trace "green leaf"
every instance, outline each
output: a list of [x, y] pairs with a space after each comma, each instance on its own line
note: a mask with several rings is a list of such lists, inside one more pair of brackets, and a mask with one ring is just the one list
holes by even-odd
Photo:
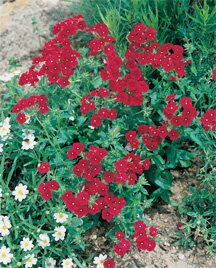
[[83, 225], [83, 220], [79, 218], [73, 218], [72, 221], [71, 225], [69, 226], [75, 228], [79, 226]]

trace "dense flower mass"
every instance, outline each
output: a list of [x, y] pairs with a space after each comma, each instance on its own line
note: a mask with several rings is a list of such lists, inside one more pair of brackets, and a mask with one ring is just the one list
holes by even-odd
[[86, 29], [86, 24], [82, 15], [78, 15], [58, 23], [53, 27], [53, 34], [57, 36], [50, 40], [43, 46], [42, 55], [33, 59], [32, 64], [28, 71], [22, 74], [18, 83], [22, 86], [26, 84], [31, 84], [33, 87], [39, 80], [40, 76], [46, 75], [50, 83], [58, 83], [61, 87], [65, 87], [70, 84], [69, 77], [74, 73], [74, 69], [78, 64], [78, 58], [80, 57], [80, 53], [76, 50], [71, 48], [72, 43], [69, 39], [69, 36], [75, 35], [77, 31]]
[[202, 124], [206, 131], [213, 130], [211, 131], [216, 131], [216, 109], [210, 109], [206, 111], [203, 115], [200, 120]]
[[131, 246], [130, 240], [126, 239], [123, 237], [119, 237], [119, 241], [114, 247], [114, 251], [118, 256], [123, 257], [128, 250], [130, 250]]
[[59, 184], [56, 180], [52, 180], [44, 183], [41, 183], [38, 188], [38, 192], [41, 193], [42, 197], [44, 200], [48, 200], [52, 198], [52, 192], [57, 190], [59, 188]]
[[[135, 232], [134, 237], [136, 240], [136, 247], [140, 250], [144, 250], [151, 251], [155, 249], [156, 245], [156, 243], [151, 237], [155, 238], [157, 235], [157, 230], [156, 228], [152, 226], [151, 226], [148, 231], [146, 224], [141, 220], [137, 220], [139, 221], [135, 222], [134, 227]], [[149, 233], [149, 237], [148, 235]]]
[[[138, 22], [127, 36], [128, 47], [124, 51], [124, 56], [119, 56], [115, 44], [116, 40], [111, 34], [106, 24], [100, 22], [88, 28], [82, 14], [57, 23], [52, 30], [54, 37], [43, 45], [41, 56], [32, 59], [32, 66], [19, 78], [19, 85], [41, 86], [46, 79], [56, 91], [62, 88], [74, 89], [70, 84], [70, 77], [81, 71], [77, 67], [81, 63], [82, 51], [77, 49], [77, 44], [72, 39], [75, 34], [86, 34], [91, 37], [87, 58], [88, 65], [93, 60], [99, 60], [100, 66], [97, 71], [99, 78], [99, 85], [83, 85], [83, 80], [78, 89], [79, 102], [67, 113], [71, 106], [65, 107], [58, 115], [51, 99], [48, 106], [48, 95], [32, 95], [19, 101], [13, 106], [12, 111], [22, 131], [18, 138], [25, 153], [24, 161], [30, 157], [35, 159], [23, 165], [23, 169], [28, 169], [31, 164], [34, 168], [23, 181], [31, 181], [34, 187], [28, 187], [21, 183], [13, 184], [13, 190], [7, 180], [0, 190], [0, 202], [6, 195], [5, 188], [10, 190], [14, 201], [22, 202], [19, 208], [31, 198], [35, 202], [34, 206], [26, 206], [29, 223], [20, 217], [25, 228], [19, 243], [20, 251], [29, 253], [22, 257], [16, 266], [41, 267], [41, 256], [48, 252], [57, 254], [59, 259], [47, 258], [43, 260], [43, 266], [53, 268], [57, 265], [66, 268], [70, 268], [79, 263], [73, 254], [73, 250], [86, 248], [80, 234], [93, 226], [98, 226], [102, 221], [113, 222], [114, 229], [110, 229], [115, 241], [114, 253], [122, 258], [134, 244], [138, 250], [154, 251], [158, 234], [155, 226], [148, 226], [142, 219], [144, 202], [148, 200], [145, 185], [150, 185], [152, 179], [157, 187], [163, 184], [158, 178], [166, 168], [162, 167], [166, 148], [180, 138], [181, 130], [197, 121], [198, 113], [191, 98], [172, 93], [159, 99], [159, 108], [151, 118], [144, 115], [154, 91], [148, 77], [144, 77], [143, 72], [147, 65], [149, 69], [160, 69], [160, 73], [167, 76], [171, 84], [186, 75], [185, 67], [190, 64], [190, 60], [184, 61], [183, 47], [169, 43], [161, 44], [156, 40], [156, 29]], [[0, 123], [0, 154], [5, 153], [5, 148], [12, 137], [11, 124], [12, 116], [3, 119]], [[19, 225], [12, 216], [0, 215], [0, 235], [4, 238], [10, 235], [11, 230], [18, 236]], [[211, 108], [205, 112], [199, 120], [206, 131], [216, 131], [216, 110]], [[93, 262], [99, 268], [116, 268], [115, 261], [100, 253], [99, 257], [94, 257]], [[71, 245], [71, 255], [60, 259], [58, 250], [51, 250], [52, 240], [57, 244]], [[0, 252], [0, 264], [7, 265], [12, 261], [13, 255], [3, 243]], [[45, 205], [49, 209], [35, 221], [40, 223], [38, 229], [32, 224], [34, 215], [31, 211], [37, 204], [40, 208]], [[36, 119], [40, 124], [40, 131], [28, 129], [26, 125], [30, 122], [30, 116], [34, 119], [35, 110], [40, 113]], [[49, 113], [47, 119], [54, 114], [55, 118], [45, 125], [38, 120], [39, 116]], [[61, 120], [64, 113], [63, 123], [69, 122], [68, 133], [64, 133]], [[161, 190], [169, 188], [168, 175]], [[28, 238], [25, 234], [27, 227], [32, 230]], [[216, 70], [212, 70], [212, 79], [216, 81]], [[14, 161], [11, 172], [22, 174], [13, 170], [17, 163]], [[162, 147], [163, 155], [156, 156]], [[169, 156], [166, 164], [171, 166]], [[37, 200], [49, 201], [41, 204]], [[46, 138], [41, 139], [44, 130]], [[130, 224], [135, 228], [126, 229]], [[50, 124], [51, 133], [46, 127]], [[90, 77], [96, 74], [92, 71]], [[112, 134], [116, 130], [117, 135]]]
[[44, 95], [33, 95], [27, 98], [24, 98], [19, 101], [12, 109], [12, 113], [14, 113], [18, 114], [16, 118], [16, 119], [18, 122], [18, 123], [22, 124], [26, 122], [28, 118], [25, 113], [22, 113], [23, 110], [29, 109], [32, 107], [34, 107], [34, 109], [38, 109], [42, 115], [48, 112], [49, 112], [49, 108], [47, 102], [48, 101], [47, 97], [43, 94]]
[[[102, 168], [101, 165], [101, 161], [107, 156], [107, 152], [105, 148], [100, 148], [93, 145], [89, 147], [89, 152], [84, 153], [84, 158], [80, 159], [74, 167], [73, 171], [76, 176], [82, 177], [89, 183], [81, 185], [83, 190], [76, 194], [69, 190], [62, 194], [61, 198], [65, 203], [69, 211], [73, 212], [79, 217], [83, 217], [89, 214], [94, 215], [102, 211], [102, 218], [105, 220], [110, 221], [121, 212], [121, 209], [126, 205], [125, 201], [123, 197], [116, 197], [112, 194], [109, 194], [109, 186], [101, 181], [99, 178], [94, 178], [101, 173]], [[84, 147], [82, 143], [74, 143], [71, 148], [72, 148], [72, 155], [70, 154], [71, 157], [68, 159], [73, 159], [77, 158], [78, 154], [84, 151]], [[105, 172], [105, 181], [110, 180], [109, 174]], [[90, 199], [94, 198], [95, 202], [90, 204]], [[67, 154], [68, 157], [68, 151]]]

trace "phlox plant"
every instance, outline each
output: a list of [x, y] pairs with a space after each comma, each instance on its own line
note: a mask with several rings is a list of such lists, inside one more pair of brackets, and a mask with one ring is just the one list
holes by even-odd
[[[157, 230], [145, 217], [145, 210], [158, 200], [169, 201], [172, 178], [169, 169], [177, 166], [188, 167], [193, 155], [181, 147], [181, 141], [188, 126], [193, 131], [204, 129], [213, 133], [216, 129], [216, 110], [211, 108], [200, 115], [190, 98], [181, 94], [176, 88], [179, 82], [185, 76], [190, 60], [185, 60], [183, 47], [169, 43], [160, 44], [156, 40], [156, 29], [139, 22], [126, 37], [128, 42], [128, 49], [116, 51], [114, 38], [105, 24], [101, 23], [88, 27], [81, 14], [57, 23], [52, 30], [54, 37], [43, 46], [41, 55], [32, 59], [32, 66], [19, 77], [18, 85], [16, 78], [5, 84], [7, 88], [13, 91], [13, 96], [6, 92], [3, 96], [1, 134], [1, 204], [0, 233], [2, 237], [0, 248], [0, 262], [2, 266], [13, 267], [21, 266], [30, 267], [52, 267], [59, 266], [72, 268], [75, 264], [79, 267], [117, 267], [115, 260], [123, 256], [132, 247], [146, 251], [154, 250], [158, 241]], [[103, 235], [112, 240], [109, 257], [102, 255], [93, 259], [94, 253], [88, 254], [95, 246], [88, 244], [87, 231], [104, 225], [107, 232]], [[143, 76], [146, 68], [156, 70], [162, 85], [169, 83], [170, 87], [157, 94], [157, 88], [152, 88], [151, 80]], [[76, 35], [81, 41], [83, 34], [85, 42], [77, 42]]]

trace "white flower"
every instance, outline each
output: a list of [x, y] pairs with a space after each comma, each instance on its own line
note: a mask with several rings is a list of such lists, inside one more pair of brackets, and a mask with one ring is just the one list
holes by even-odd
[[41, 246], [44, 250], [45, 247], [50, 246], [50, 239], [48, 235], [46, 234], [40, 234], [39, 237], [40, 239], [38, 243], [40, 247]]
[[66, 258], [68, 259], [64, 259], [62, 263], [63, 268], [72, 268], [73, 267], [73, 263], [72, 258]]
[[1, 199], [3, 195], [2, 194], [2, 189], [0, 187], [0, 199]]
[[57, 223], [63, 223], [67, 220], [68, 216], [67, 214], [63, 213], [55, 213], [54, 215], [54, 219], [55, 219]]
[[52, 258], [48, 258], [47, 260], [46, 258], [45, 264], [45, 268], [54, 268], [56, 263], [56, 262], [57, 261]]
[[7, 137], [10, 132], [11, 125], [9, 124], [10, 118], [8, 117], [2, 122], [0, 122], [0, 135], [2, 139], [5, 138], [6, 135]]
[[25, 113], [26, 119], [27, 120], [23, 123], [28, 124], [30, 123], [30, 116], [26, 114]]
[[3, 151], [3, 144], [0, 144], [0, 153], [4, 152]]
[[4, 222], [4, 224], [8, 227], [6, 228], [11, 228], [11, 224], [9, 219], [8, 216], [4, 216], [0, 215], [0, 222]]
[[64, 240], [66, 229], [64, 226], [59, 226], [61, 227], [57, 227], [54, 229], [55, 233], [53, 235], [55, 239], [55, 241]]
[[27, 260], [25, 264], [25, 267], [27, 268], [31, 267], [37, 263], [37, 258], [34, 257], [34, 254], [30, 254], [30, 255], [25, 256], [26, 261]]
[[94, 257], [94, 262], [92, 263], [97, 264], [97, 268], [104, 268], [104, 265], [103, 265], [107, 257], [107, 255], [104, 255], [100, 254], [99, 257]]
[[11, 73], [5, 73], [1, 75], [0, 76], [0, 81], [6, 82], [10, 81], [13, 76]]
[[12, 76], [18, 76], [21, 72], [22, 71], [18, 69], [16, 69], [14, 70], [10, 73]]
[[74, 121], [75, 119], [75, 117], [74, 116], [70, 116], [69, 119], [70, 121]]
[[10, 81], [13, 77], [19, 75], [21, 72], [21, 70], [16, 69], [10, 72], [7, 72], [1, 75], [0, 76], [0, 81], [6, 82]]
[[10, 254], [10, 249], [5, 247], [4, 244], [0, 249], [0, 263], [2, 263], [6, 265], [6, 264], [10, 263], [12, 258], [13, 258], [13, 254], [11, 252]]
[[22, 145], [22, 149], [25, 150], [33, 149], [34, 147], [37, 142], [33, 140], [36, 138], [34, 137], [36, 136], [32, 135], [30, 136], [29, 136], [23, 140]]
[[25, 200], [26, 196], [29, 192], [26, 185], [24, 185], [20, 183], [18, 186], [17, 185], [15, 189], [12, 193], [12, 195], [16, 196], [15, 197], [15, 200], [18, 200], [20, 203], [24, 198]]
[[94, 127], [90, 125], [88, 126], [90, 129], [94, 129]]
[[21, 249], [24, 249], [22, 250], [27, 251], [31, 250], [34, 246], [32, 242], [33, 241], [28, 238], [25, 238], [25, 236], [21, 242], [20, 241]]
[[9, 219], [8, 216], [1, 216], [0, 214], [0, 234], [3, 236], [5, 236], [9, 235], [10, 232], [9, 231], [10, 228], [12, 227]]

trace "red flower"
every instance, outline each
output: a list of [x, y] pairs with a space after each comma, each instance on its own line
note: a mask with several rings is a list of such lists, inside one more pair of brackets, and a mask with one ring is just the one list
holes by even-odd
[[180, 126], [182, 123], [182, 117], [180, 116], [172, 116], [172, 117], [170, 121], [173, 126], [176, 127]]
[[115, 264], [114, 260], [110, 259], [108, 259], [106, 260], [105, 261], [103, 265], [104, 265], [104, 268], [115, 268]]
[[38, 192], [43, 193], [47, 192], [48, 191], [46, 183], [41, 183], [38, 188]]
[[52, 180], [47, 182], [46, 181], [47, 189], [54, 191], [52, 190], [57, 190], [59, 186], [59, 184], [56, 180]]
[[78, 154], [74, 152], [74, 151], [71, 147], [67, 152], [66, 154], [68, 158], [68, 159], [72, 160], [77, 158], [78, 156]]
[[155, 241], [149, 238], [145, 238], [139, 237], [138, 239], [137, 237], [136, 243], [136, 247], [141, 250], [153, 251], [155, 249], [156, 245]]
[[27, 118], [25, 114], [23, 113], [19, 113], [16, 118], [16, 119], [20, 125], [21, 124], [22, 124], [26, 122]]
[[45, 104], [42, 106], [43, 105], [40, 106], [39, 104], [39, 109], [41, 114], [44, 114], [50, 111], [49, 107], [47, 107], [49, 106]]
[[77, 198], [77, 202], [81, 205], [88, 205], [90, 199], [90, 195], [86, 192], [84, 191], [79, 193], [78, 192]]
[[74, 213], [80, 218], [86, 216], [89, 212], [88, 207], [84, 205], [80, 206], [77, 204], [78, 207], [74, 209]]
[[93, 114], [90, 120], [90, 122], [91, 126], [95, 128], [100, 126], [102, 123], [99, 116], [97, 114]]
[[115, 244], [114, 250], [116, 254], [122, 257], [123, 257], [125, 253], [129, 250], [131, 246], [130, 244], [130, 240], [124, 239], [125, 238], [121, 239], [119, 243], [116, 246]]
[[41, 162], [43, 163], [39, 164], [38, 168], [38, 172], [43, 173], [47, 173], [48, 172], [50, 168], [50, 164], [47, 162]]
[[104, 174], [103, 178], [107, 183], [111, 183], [111, 182], [115, 181], [115, 174], [113, 172], [109, 171], [105, 171]]
[[134, 228], [136, 232], [137, 232], [141, 231], [146, 230], [146, 224], [141, 220], [139, 220], [134, 223]]
[[176, 224], [178, 229], [182, 229], [181, 228], [183, 225], [183, 223], [181, 222], [179, 222]]
[[178, 138], [180, 134], [177, 130], [173, 129], [170, 131], [169, 131], [168, 135], [171, 140], [178, 140]]
[[153, 251], [154, 250], [156, 246], [156, 242], [153, 240], [149, 238], [149, 239], [146, 240], [147, 246], [147, 251]]
[[216, 109], [208, 109], [202, 116], [200, 120], [202, 124], [206, 131], [210, 131], [208, 130], [212, 129], [212, 131], [216, 131]]
[[163, 110], [164, 115], [168, 118], [169, 118], [169, 115], [173, 115], [175, 112], [176, 111], [178, 110], [178, 105], [177, 107], [176, 102], [172, 101], [170, 102], [169, 102]]
[[124, 238], [124, 234], [125, 236], [124, 232], [116, 232], [115, 235], [116, 238], [120, 239]]
[[148, 170], [150, 167], [151, 163], [149, 158], [146, 158], [143, 162], [142, 167], [143, 165], [143, 170]]
[[113, 108], [112, 107], [109, 111], [109, 116], [110, 120], [113, 120], [118, 116], [116, 110]]
[[136, 131], [130, 130], [125, 134], [125, 136], [126, 140], [130, 142], [134, 140], [135, 138], [136, 140]]
[[157, 229], [154, 227], [152, 226], [149, 228], [149, 232], [150, 236], [155, 237], [157, 236]]
[[121, 171], [123, 172], [117, 172], [115, 177], [115, 181], [120, 184], [125, 184], [126, 182], [129, 178], [127, 174], [128, 173]]
[[114, 216], [110, 213], [108, 209], [106, 209], [102, 211], [102, 219], [103, 219], [109, 222], [113, 219]]
[[98, 110], [98, 115], [101, 119], [105, 119], [109, 118], [109, 110], [106, 108], [102, 108]]
[[79, 155], [80, 154], [84, 151], [85, 148], [83, 143], [79, 142], [75, 142], [75, 144], [74, 142], [71, 148], [71, 150], [75, 151], [73, 152]]
[[53, 180], [52, 180], [50, 181], [49, 181], [45, 183], [41, 183], [38, 188], [38, 193], [39, 191], [42, 195], [42, 198], [46, 200], [48, 200], [52, 198], [52, 192], [53, 190], [57, 190], [59, 186], [59, 183], [57, 181]]
[[136, 240], [136, 245], [137, 249], [142, 250], [147, 250], [147, 248], [146, 237], [142, 238], [144, 237], [138, 237]]
[[185, 108], [193, 106], [192, 105], [192, 100], [188, 97], [183, 97], [180, 102], [180, 105]]
[[42, 198], [47, 201], [52, 198], [52, 192], [51, 191], [47, 191], [42, 193]]
[[72, 191], [70, 190], [66, 191], [65, 193], [61, 195], [61, 199], [66, 202], [68, 202], [74, 198], [74, 195]]

